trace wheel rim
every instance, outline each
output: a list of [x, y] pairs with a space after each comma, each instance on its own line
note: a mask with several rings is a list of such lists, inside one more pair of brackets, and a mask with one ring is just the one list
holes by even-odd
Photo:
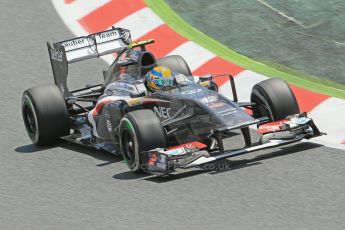
[[254, 97], [252, 101], [257, 104], [259, 105], [257, 107], [256, 105], [256, 110], [253, 111], [255, 117], [261, 117], [265, 116], [273, 120], [272, 113], [266, 104], [261, 100], [257, 97]]
[[123, 145], [122, 150], [125, 155], [125, 156], [129, 162], [132, 162], [134, 160], [135, 156], [135, 148], [134, 139], [132, 135], [126, 130], [123, 132], [122, 141]]
[[258, 107], [259, 114], [262, 116], [265, 116], [270, 117], [270, 113], [268, 109], [264, 104], [260, 104]]
[[32, 110], [31, 106], [29, 106], [27, 102], [24, 105], [23, 111], [24, 119], [25, 126], [27, 131], [30, 136], [34, 136], [37, 130], [37, 126], [35, 116], [33, 111]]

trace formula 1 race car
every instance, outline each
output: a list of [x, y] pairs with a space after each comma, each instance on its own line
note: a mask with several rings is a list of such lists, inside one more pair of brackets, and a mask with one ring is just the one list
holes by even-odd
[[[87, 146], [105, 150], [114, 154], [121, 155], [132, 171], [144, 171], [161, 175], [168, 174], [178, 168], [197, 166], [261, 149], [284, 145], [322, 135], [311, 119], [304, 113], [300, 113], [299, 107], [294, 95], [287, 83], [277, 78], [273, 78], [260, 82], [253, 87], [250, 102], [238, 102], [234, 78], [230, 75], [224, 75], [229, 79], [231, 87], [231, 100], [217, 92], [218, 88], [214, 81], [218, 76], [206, 75], [198, 77], [193, 76], [187, 63], [181, 56], [175, 55], [157, 59], [146, 48], [153, 40], [132, 43], [130, 32], [122, 28], [113, 28], [106, 31], [51, 44], [47, 43], [55, 84], [35, 87], [25, 91], [22, 100], [22, 113], [27, 132], [34, 144], [41, 146], [57, 143], [61, 139]], [[68, 64], [79, 61], [112, 53], [116, 55], [115, 60], [108, 69], [103, 71], [104, 83], [70, 91], [67, 86]], [[148, 90], [144, 75], [156, 66], [164, 66], [179, 74], [174, 79], [174, 87], [155, 92]], [[241, 130], [244, 138], [244, 148], [235, 150], [228, 150], [224, 148], [223, 140], [233, 135], [233, 130]], [[249, 127], [256, 124], [261, 137], [259, 143], [252, 143]], [[199, 145], [193, 145], [189, 143], [199, 143]]]

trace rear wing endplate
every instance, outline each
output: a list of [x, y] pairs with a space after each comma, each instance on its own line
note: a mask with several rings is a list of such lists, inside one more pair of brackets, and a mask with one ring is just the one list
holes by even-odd
[[76, 38], [54, 43], [53, 44], [47, 43], [49, 55], [55, 82], [64, 96], [66, 97], [70, 95], [67, 85], [68, 68], [68, 64], [113, 53], [117, 53], [126, 48], [132, 41], [130, 31], [123, 28], [113, 28], [112, 29]]

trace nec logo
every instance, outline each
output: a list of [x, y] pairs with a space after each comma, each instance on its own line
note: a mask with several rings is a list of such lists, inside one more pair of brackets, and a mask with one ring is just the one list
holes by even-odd
[[155, 114], [161, 118], [170, 118], [170, 112], [171, 108], [162, 107], [158, 107], [154, 106], [154, 110]]

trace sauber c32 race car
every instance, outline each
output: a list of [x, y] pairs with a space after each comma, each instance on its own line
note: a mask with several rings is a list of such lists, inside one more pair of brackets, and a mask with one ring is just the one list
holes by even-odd
[[[262, 149], [280, 146], [322, 135], [311, 119], [305, 113], [301, 113], [295, 97], [288, 84], [276, 77], [261, 82], [252, 87], [251, 102], [238, 102], [234, 78], [230, 75], [223, 75], [229, 79], [232, 90], [228, 96], [220, 95], [215, 80], [218, 76], [206, 75], [198, 77], [192, 75], [187, 63], [181, 56], [175, 55], [157, 59], [146, 48], [153, 40], [132, 43], [129, 30], [121, 28], [113, 28], [106, 31], [51, 44], [47, 43], [55, 84], [35, 87], [25, 90], [22, 99], [22, 113], [27, 132], [34, 144], [41, 146], [55, 144], [61, 139], [98, 149], [102, 149], [122, 157], [132, 171], [144, 171], [160, 175], [169, 174], [177, 168], [185, 168], [204, 165], [208, 163]], [[103, 71], [104, 80], [103, 84], [88, 86], [71, 92], [67, 87], [68, 64], [113, 53], [117, 56], [108, 69]], [[178, 74], [174, 77], [174, 86], [155, 92], [149, 91], [146, 84], [145, 74], [156, 66], [163, 66]], [[224, 149], [223, 140], [232, 136], [234, 130], [241, 130], [244, 138], [243, 148], [234, 150]], [[252, 144], [249, 126], [256, 125], [261, 136], [260, 141]], [[199, 143], [194, 145], [189, 143]]]

